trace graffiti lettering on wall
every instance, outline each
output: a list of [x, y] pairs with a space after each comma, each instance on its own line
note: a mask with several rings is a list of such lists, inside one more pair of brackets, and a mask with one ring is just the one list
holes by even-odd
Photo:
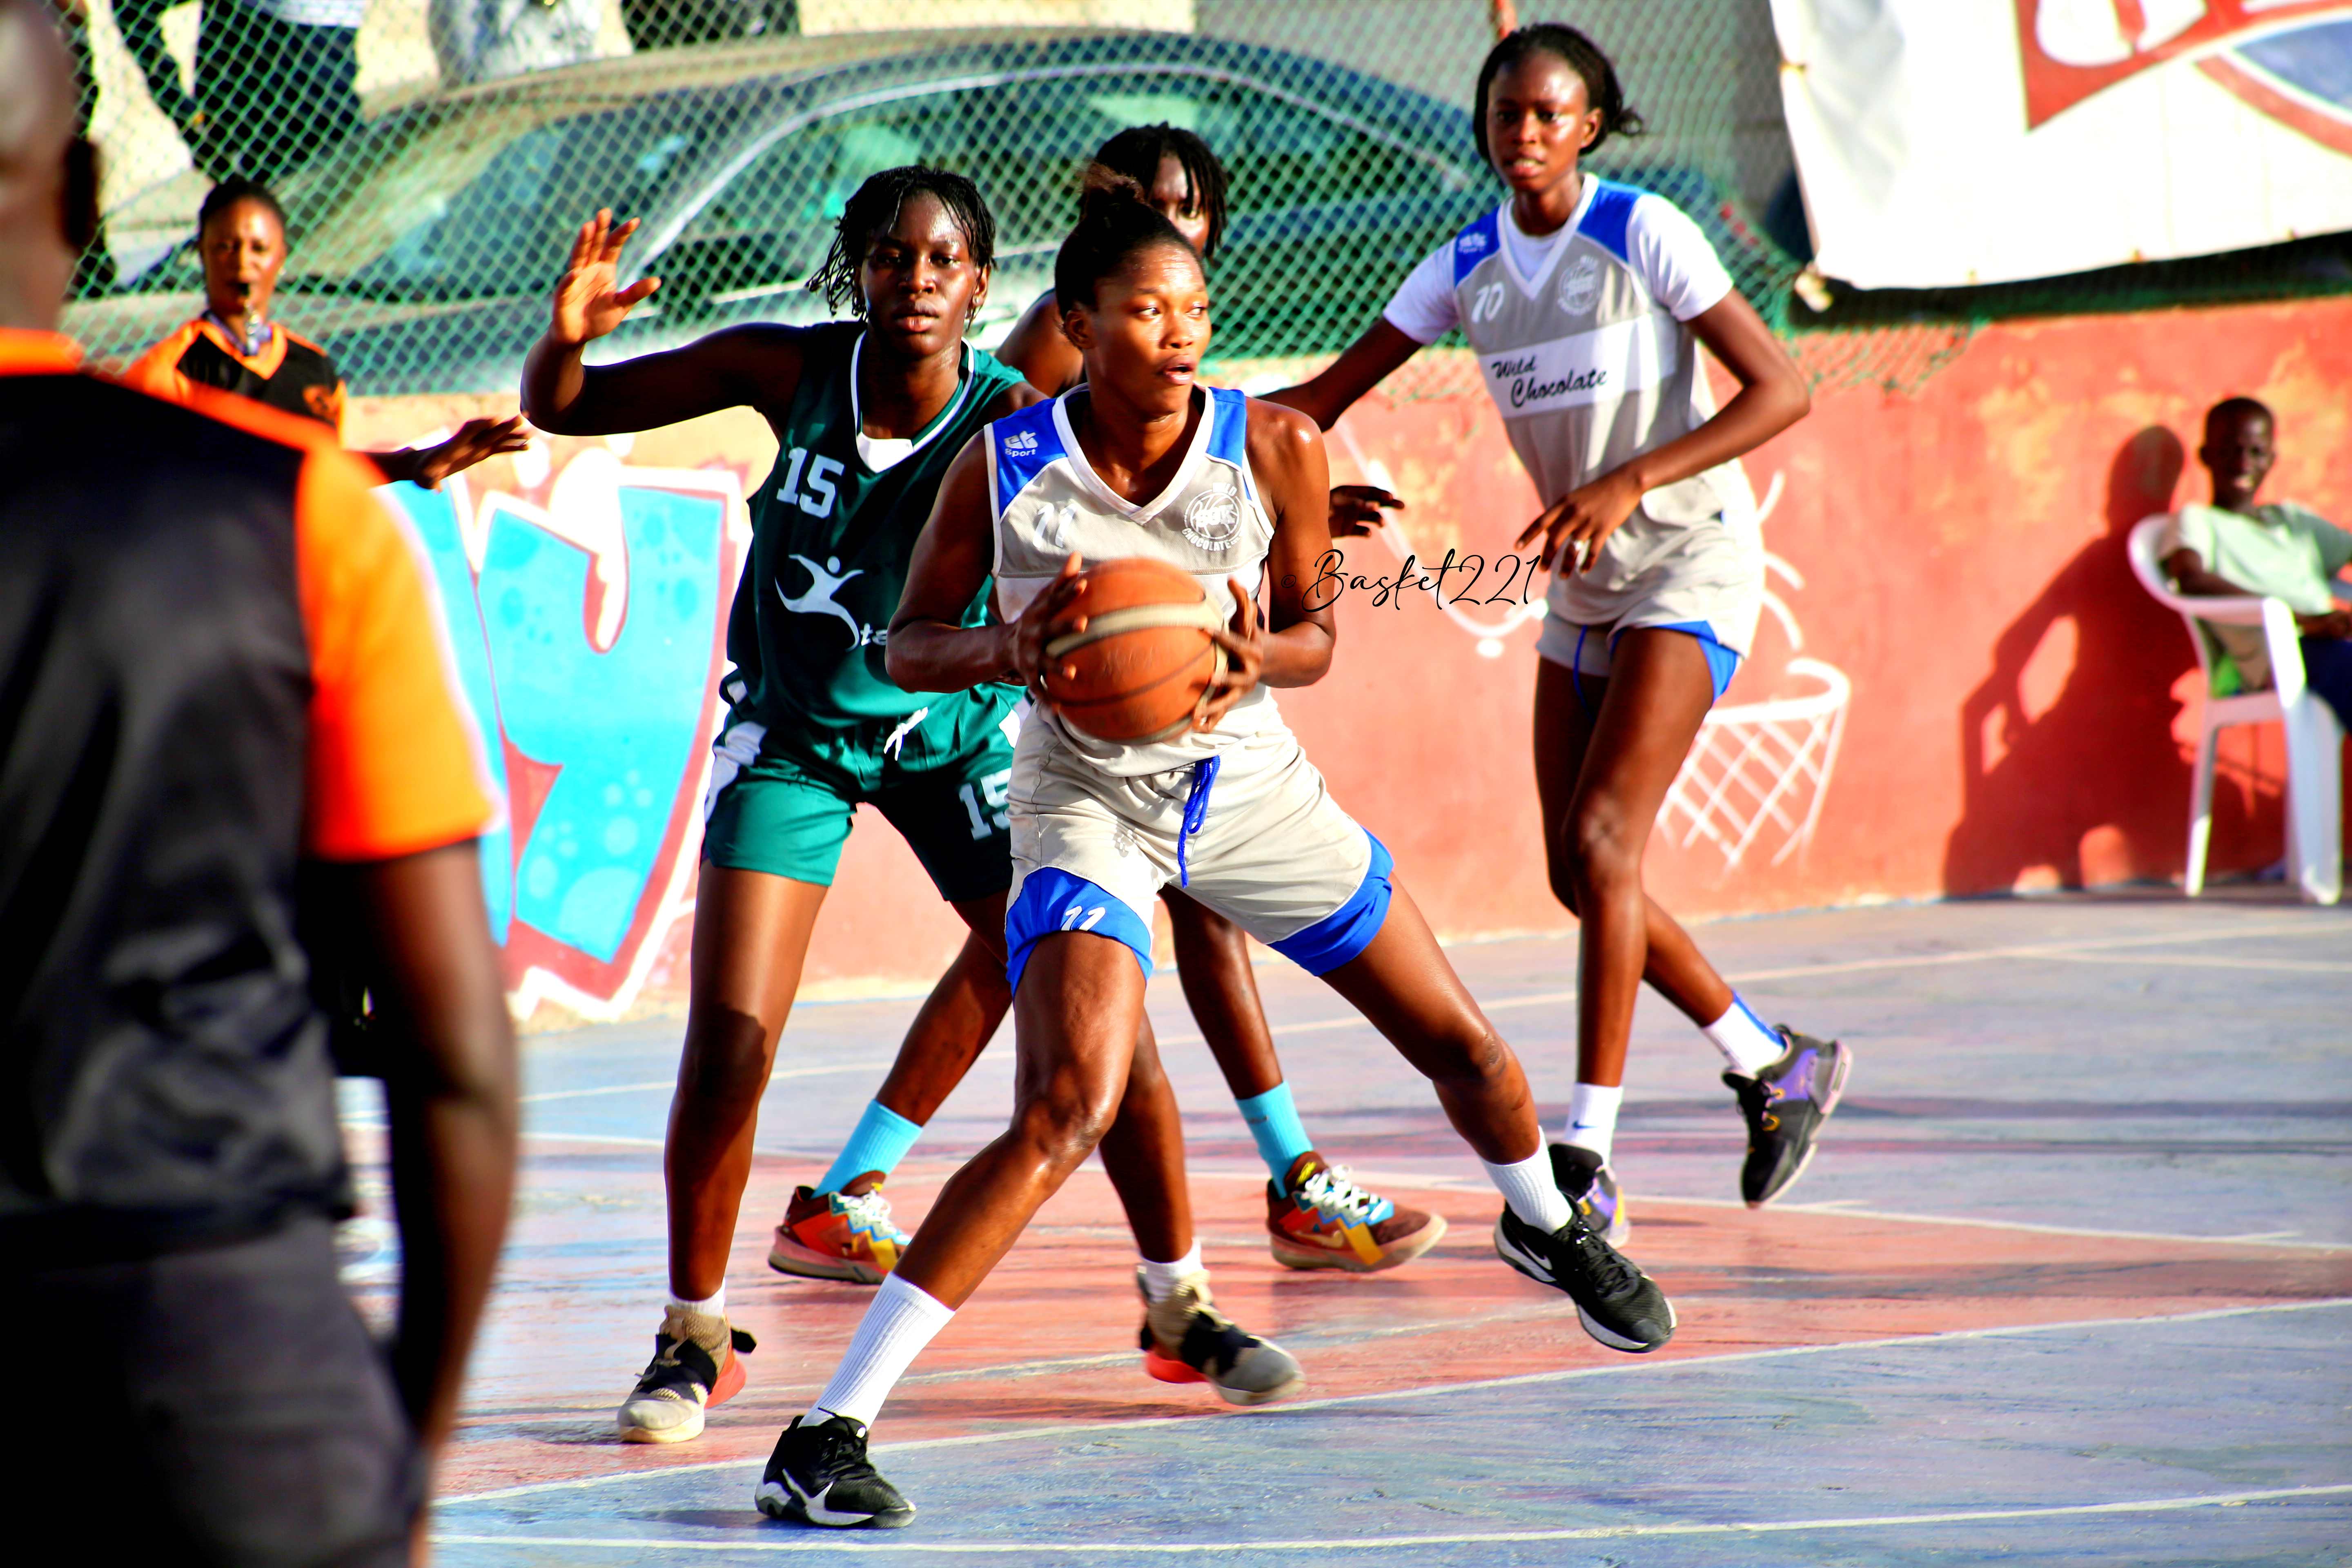
[[411, 522], [431, 560], [458, 676], [481, 731], [485, 758], [509, 806], [508, 826], [483, 842], [484, 892], [515, 1006], [523, 1016], [551, 998], [590, 1018], [617, 1016], [635, 997], [672, 922], [688, 911], [729, 601], [746, 541], [737, 478], [726, 472], [627, 468], [607, 445], [578, 448], [558, 472], [536, 449], [515, 465], [525, 495], [472, 493], [457, 479], [436, 493], [401, 484], [382, 491]]

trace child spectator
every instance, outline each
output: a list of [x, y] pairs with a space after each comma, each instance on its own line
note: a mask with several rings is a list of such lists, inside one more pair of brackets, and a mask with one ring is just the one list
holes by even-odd
[[[2211, 475], [2212, 504], [2188, 504], [2173, 515], [2158, 542], [2161, 563], [2182, 595], [2279, 598], [2294, 612], [2307, 683], [2352, 731], [2352, 614], [2335, 600], [2336, 579], [2352, 561], [2352, 534], [2294, 502], [2256, 503], [2255, 497], [2275, 458], [2274, 418], [2269, 407], [2251, 398], [2232, 397], [2209, 410], [2199, 458]], [[2238, 689], [2259, 690], [2272, 684], [2273, 674], [2260, 627], [2202, 623], [2229, 659], [2219, 680], [2237, 677]]]

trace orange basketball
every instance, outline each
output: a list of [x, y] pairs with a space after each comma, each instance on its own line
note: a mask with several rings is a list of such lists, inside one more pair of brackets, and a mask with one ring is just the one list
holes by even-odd
[[1146, 557], [1102, 562], [1082, 574], [1088, 587], [1079, 602], [1086, 629], [1054, 637], [1045, 644], [1043, 685], [1055, 711], [1066, 724], [1097, 740], [1150, 743], [1187, 731], [1203, 692], [1223, 669], [1224, 655], [1208, 633], [1227, 624], [1229, 608], [1212, 600], [1190, 574], [1168, 563]]

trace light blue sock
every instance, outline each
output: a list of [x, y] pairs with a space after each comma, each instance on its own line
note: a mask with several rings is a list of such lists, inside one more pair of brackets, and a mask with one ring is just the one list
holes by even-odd
[[850, 1138], [814, 1190], [821, 1193], [835, 1193], [867, 1172], [878, 1172], [887, 1177], [919, 1138], [922, 1128], [875, 1100], [869, 1101]]
[[1285, 1180], [1298, 1156], [1314, 1149], [1296, 1110], [1288, 1086], [1284, 1081], [1266, 1092], [1235, 1101], [1247, 1124], [1259, 1152], [1270, 1172], [1278, 1194], [1286, 1195]]

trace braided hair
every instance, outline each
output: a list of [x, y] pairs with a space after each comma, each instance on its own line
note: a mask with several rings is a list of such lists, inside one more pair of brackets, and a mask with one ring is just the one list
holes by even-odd
[[963, 175], [922, 165], [908, 165], [882, 171], [868, 177], [849, 198], [836, 224], [833, 242], [821, 266], [806, 281], [808, 290], [822, 295], [836, 315], [846, 307], [854, 317], [864, 318], [867, 306], [858, 284], [858, 272], [875, 238], [894, 226], [908, 199], [926, 193], [938, 200], [961, 230], [974, 265], [984, 272], [992, 265], [996, 225], [975, 184]]
[[1491, 161], [1486, 123], [1491, 85], [1502, 69], [1538, 55], [1551, 55], [1569, 66], [1583, 80], [1590, 107], [1601, 112], [1600, 129], [1584, 153], [1595, 153], [1613, 135], [1636, 136], [1646, 129], [1642, 116], [1625, 102], [1623, 90], [1612, 61], [1586, 34], [1560, 23], [1536, 23], [1517, 28], [1498, 41], [1487, 54], [1477, 79], [1472, 130], [1481, 161]]
[[212, 222], [243, 201], [257, 204], [270, 213], [283, 234], [287, 227], [286, 215], [278, 200], [268, 187], [257, 181], [242, 174], [232, 174], [213, 186], [201, 204], [198, 217], [197, 234], [201, 237]]
[[1132, 177], [1096, 165], [1088, 170], [1082, 191], [1079, 220], [1056, 254], [1054, 275], [1056, 310], [1095, 305], [1098, 282], [1118, 273], [1134, 256], [1157, 247], [1173, 247], [1200, 264], [1201, 254], [1146, 198], [1144, 188]]
[[1139, 187], [1139, 199], [1148, 200], [1163, 160], [1173, 156], [1184, 171], [1187, 201], [1206, 217], [1209, 231], [1200, 252], [1204, 259], [1215, 257], [1226, 228], [1229, 201], [1226, 172], [1205, 142], [1193, 132], [1162, 122], [1128, 128], [1116, 133], [1097, 151], [1094, 165], [1129, 178]]

